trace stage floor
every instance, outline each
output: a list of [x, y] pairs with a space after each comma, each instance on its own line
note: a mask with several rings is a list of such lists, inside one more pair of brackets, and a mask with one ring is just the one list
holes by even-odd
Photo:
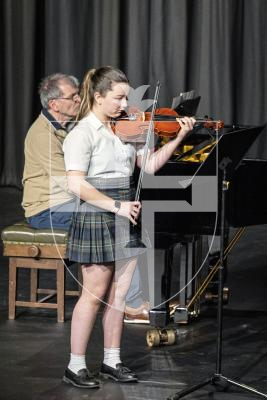
[[[0, 400], [68, 400], [95, 399], [117, 400], [166, 399], [177, 392], [212, 376], [215, 371], [216, 357], [216, 306], [201, 305], [200, 317], [186, 325], [175, 326], [178, 330], [176, 345], [149, 348], [146, 343], [147, 325], [125, 324], [122, 347], [122, 358], [139, 376], [139, 384], [118, 384], [108, 380], [102, 380], [101, 388], [88, 390], [80, 389], [62, 383], [62, 377], [69, 358], [69, 342], [71, 314], [76, 298], [66, 299], [66, 323], [56, 323], [55, 310], [19, 309], [16, 320], [12, 321], [7, 320], [8, 289], [8, 259], [2, 256], [1, 246], [0, 312]], [[267, 393], [267, 243], [267, 225], [248, 227], [229, 257], [227, 284], [230, 291], [229, 303], [224, 307], [223, 333], [222, 372], [224, 376], [251, 386], [262, 392]], [[24, 216], [20, 207], [21, 191], [11, 188], [0, 188], [0, 229], [17, 221]], [[221, 400], [258, 399], [259, 397], [231, 385], [220, 387], [209, 385], [185, 397], [187, 399], [216, 399]], [[87, 352], [87, 362], [90, 369], [96, 372], [102, 361], [102, 344], [101, 313], [99, 314]], [[22, 293], [28, 289], [26, 283], [19, 288]]]

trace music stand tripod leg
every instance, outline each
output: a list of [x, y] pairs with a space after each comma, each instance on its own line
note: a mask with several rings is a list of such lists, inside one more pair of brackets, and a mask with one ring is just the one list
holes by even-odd
[[220, 169], [223, 171], [223, 175], [221, 191], [221, 209], [220, 252], [220, 264], [218, 272], [218, 294], [217, 317], [217, 341], [216, 364], [216, 371], [211, 377], [204, 380], [198, 384], [194, 385], [189, 388], [176, 393], [166, 400], [175, 400], [180, 399], [189, 394], [207, 385], [211, 384], [215, 385], [221, 382], [225, 382], [267, 399], [267, 395], [251, 387], [233, 380], [222, 375], [221, 372], [222, 350], [222, 325], [223, 303], [223, 283], [224, 261], [224, 238], [226, 221], [225, 220], [225, 198], [229, 183], [227, 180], [227, 166], [231, 163], [231, 159], [225, 156], [219, 164]]

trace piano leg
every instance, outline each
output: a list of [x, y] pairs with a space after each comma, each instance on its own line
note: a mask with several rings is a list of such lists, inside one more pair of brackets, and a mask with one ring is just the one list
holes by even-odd
[[173, 246], [166, 250], [165, 249], [164, 260], [164, 272], [162, 276], [161, 285], [162, 298], [162, 302], [165, 302], [164, 307], [169, 314], [169, 301], [171, 294], [171, 290], [172, 270], [173, 258], [174, 246]]
[[161, 281], [161, 291], [162, 297], [160, 303], [160, 305], [150, 310], [149, 317], [150, 315], [150, 324], [155, 327], [162, 328], [168, 325], [170, 321], [170, 317], [169, 300], [171, 293], [171, 284], [172, 272], [173, 254], [174, 246], [169, 247], [171, 248], [165, 249], [164, 254], [164, 270]]

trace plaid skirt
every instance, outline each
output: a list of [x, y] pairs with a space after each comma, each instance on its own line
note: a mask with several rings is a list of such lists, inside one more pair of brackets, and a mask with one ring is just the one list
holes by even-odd
[[[69, 232], [69, 236], [67, 248], [67, 257], [72, 261], [89, 264], [94, 263], [100, 264], [128, 258], [135, 257], [144, 252], [150, 244], [148, 237], [141, 239], [141, 230], [139, 225], [134, 226], [128, 219], [95, 207], [85, 202], [80, 202], [72, 216]], [[87, 179], [94, 187], [114, 200], [129, 201], [134, 201], [135, 191], [132, 178], [117, 178], [111, 179], [97, 178]]]

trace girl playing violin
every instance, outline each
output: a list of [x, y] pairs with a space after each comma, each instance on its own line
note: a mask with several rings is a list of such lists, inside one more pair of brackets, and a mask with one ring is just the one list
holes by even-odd
[[[83, 291], [73, 311], [71, 330], [71, 350], [70, 361], [63, 378], [65, 382], [84, 388], [99, 388], [99, 383], [90, 373], [86, 366], [85, 356], [88, 343], [101, 302], [105, 299], [106, 303], [102, 320], [104, 335], [104, 358], [99, 374], [119, 382], [137, 382], [137, 375], [123, 364], [120, 357], [120, 346], [122, 333], [125, 299], [137, 261], [138, 255], [146, 249], [137, 245], [140, 243], [140, 231], [135, 227], [129, 230], [129, 225], [136, 225], [141, 207], [140, 201], [134, 201], [135, 190], [132, 177], [135, 166], [141, 167], [144, 149], [133, 143], [124, 143], [113, 132], [110, 121], [120, 116], [127, 106], [127, 96], [129, 89], [129, 82], [124, 73], [116, 68], [108, 66], [90, 70], [86, 73], [82, 86], [80, 111], [78, 117], [79, 121], [75, 127], [68, 135], [63, 146], [69, 188], [80, 200], [71, 222], [67, 254], [70, 260], [81, 263], [83, 279]], [[190, 131], [195, 123], [195, 119], [186, 117], [179, 120], [181, 128], [176, 138], [166, 144], [156, 152], [149, 151], [145, 167], [145, 172], [152, 174], [162, 167], [171, 156], [176, 148]]]

